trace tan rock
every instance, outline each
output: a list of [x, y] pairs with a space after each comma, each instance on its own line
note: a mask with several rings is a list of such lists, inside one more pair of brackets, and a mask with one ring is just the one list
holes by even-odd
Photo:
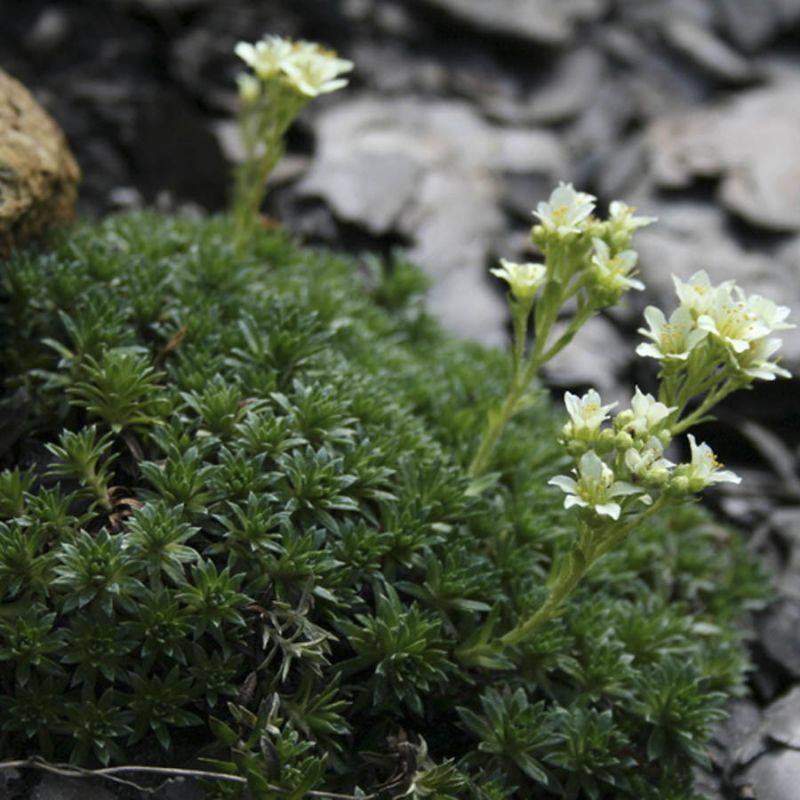
[[0, 69], [0, 254], [7, 254], [12, 248], [22, 245], [39, 235], [52, 223], [68, 220], [74, 214], [80, 170], [68, 146], [62, 130], [42, 108], [24, 86]]

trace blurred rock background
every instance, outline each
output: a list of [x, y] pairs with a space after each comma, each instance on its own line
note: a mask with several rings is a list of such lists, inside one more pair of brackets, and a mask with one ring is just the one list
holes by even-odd
[[[502, 289], [487, 273], [498, 257], [528, 259], [531, 211], [560, 179], [598, 195], [603, 213], [612, 199], [623, 199], [660, 222], [637, 235], [647, 293], [591, 323], [547, 372], [553, 388], [596, 386], [612, 400], [629, 394], [634, 383], [653, 388], [653, 366], [632, 357], [642, 310], [647, 303], [673, 307], [671, 277], [705, 269], [717, 280], [734, 276], [743, 286], [789, 305], [800, 320], [800, 0], [231, 0], [0, 0], [0, 66], [24, 83], [62, 126], [84, 174], [78, 210], [90, 215], [149, 205], [196, 214], [224, 209], [232, 164], [240, 155], [233, 116], [236, 108], [234, 44], [268, 32], [320, 41], [357, 63], [349, 89], [311, 104], [292, 133], [288, 155], [275, 175], [266, 211], [306, 240], [358, 253], [404, 249], [432, 275], [431, 308], [452, 331], [496, 346], [507, 341], [507, 322]], [[800, 426], [798, 382], [780, 381], [733, 399], [721, 409], [721, 422], [701, 432], [744, 477], [744, 490], [713, 496], [719, 510], [752, 532], [751, 541], [775, 575], [780, 599], [761, 620], [755, 650], [754, 699], [739, 701], [717, 737], [711, 771], [701, 776], [706, 796], [796, 800], [800, 766], [800, 688], [787, 693], [800, 679]], [[786, 366], [800, 373], [800, 329], [785, 334]]]

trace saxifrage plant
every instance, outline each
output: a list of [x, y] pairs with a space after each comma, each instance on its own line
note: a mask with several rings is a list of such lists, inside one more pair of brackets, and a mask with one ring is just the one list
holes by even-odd
[[[0, 473], [0, 750], [6, 758], [36, 754], [83, 764], [132, 762], [192, 764], [245, 777], [252, 797], [302, 797], [312, 790], [385, 798], [684, 798], [692, 796], [692, 765], [705, 759], [705, 741], [727, 695], [743, 691], [742, 614], [763, 596], [763, 584], [737, 535], [721, 531], [697, 506], [682, 504], [646, 519], [588, 572], [535, 634], [498, 649], [492, 643], [536, 614], [547, 598], [547, 574], [575, 545], [574, 513], [547, 481], [568, 466], [559, 439], [564, 421], [540, 398], [514, 413], [487, 458], [488, 483], [479, 488], [469, 470], [487, 411], [504, 401], [508, 377], [503, 354], [447, 338], [426, 315], [419, 300], [422, 276], [402, 260], [384, 267], [299, 248], [284, 233], [263, 231], [237, 256], [229, 223], [130, 215], [64, 230], [47, 253], [22, 253], [2, 265], [2, 378], [8, 391], [28, 390], [28, 418]], [[219, 783], [214, 793], [236, 797], [241, 786]]]

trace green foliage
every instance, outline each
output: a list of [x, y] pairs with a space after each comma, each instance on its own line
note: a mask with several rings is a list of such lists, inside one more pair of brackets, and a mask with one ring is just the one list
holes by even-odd
[[[546, 479], [564, 469], [555, 440], [560, 424], [542, 398], [513, 417], [478, 492], [466, 472], [486, 410], [501, 399], [507, 378], [504, 355], [445, 338], [421, 307], [422, 276], [404, 261], [359, 263], [297, 247], [281, 233], [263, 232], [235, 257], [227, 224], [130, 215], [65, 231], [47, 254], [24, 253], [0, 265], [0, 377], [9, 393], [24, 386], [33, 400], [25, 432], [0, 464], [0, 754], [7, 758], [35, 754], [89, 765], [153, 757], [149, 742], [158, 742], [172, 762], [203, 756], [210, 767], [245, 778], [251, 798], [303, 797], [311, 790], [426, 800], [537, 798], [648, 800], [691, 796], [691, 764], [703, 762], [707, 737], [726, 696], [742, 691], [745, 666], [740, 620], [765, 592], [738, 537], [720, 531], [699, 508], [687, 505], [645, 523], [599, 565], [536, 637], [503, 653], [462, 654], [514, 628], [540, 606], [549, 565], [569, 548], [575, 530]], [[241, 797], [239, 784], [210, 786], [217, 797]]]

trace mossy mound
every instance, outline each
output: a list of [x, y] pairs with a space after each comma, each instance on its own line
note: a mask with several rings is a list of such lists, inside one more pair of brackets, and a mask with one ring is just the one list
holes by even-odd
[[[125, 216], [66, 230], [45, 254], [24, 253], [0, 266], [0, 318], [6, 419], [0, 478], [0, 755], [107, 762], [217, 763], [248, 777], [253, 797], [302, 797], [312, 789], [388, 798], [691, 798], [691, 767], [704, 759], [705, 740], [727, 694], [740, 691], [745, 659], [738, 622], [764, 589], [738, 539], [716, 526], [696, 507], [684, 507], [641, 528], [581, 586], [558, 620], [509, 653], [507, 664], [463, 665], [457, 648], [484, 630], [506, 631], [541, 603], [548, 566], [573, 536], [573, 519], [546, 480], [565, 468], [556, 441], [560, 421], [542, 397], [513, 421], [493, 459], [498, 482], [472, 497], [465, 471], [490, 404], [504, 396], [507, 357], [446, 337], [426, 315], [418, 299], [425, 280], [409, 264], [354, 261], [299, 247], [281, 232], [263, 232], [244, 257], [235, 258], [225, 222]], [[230, 797], [238, 786], [214, 789]]]

